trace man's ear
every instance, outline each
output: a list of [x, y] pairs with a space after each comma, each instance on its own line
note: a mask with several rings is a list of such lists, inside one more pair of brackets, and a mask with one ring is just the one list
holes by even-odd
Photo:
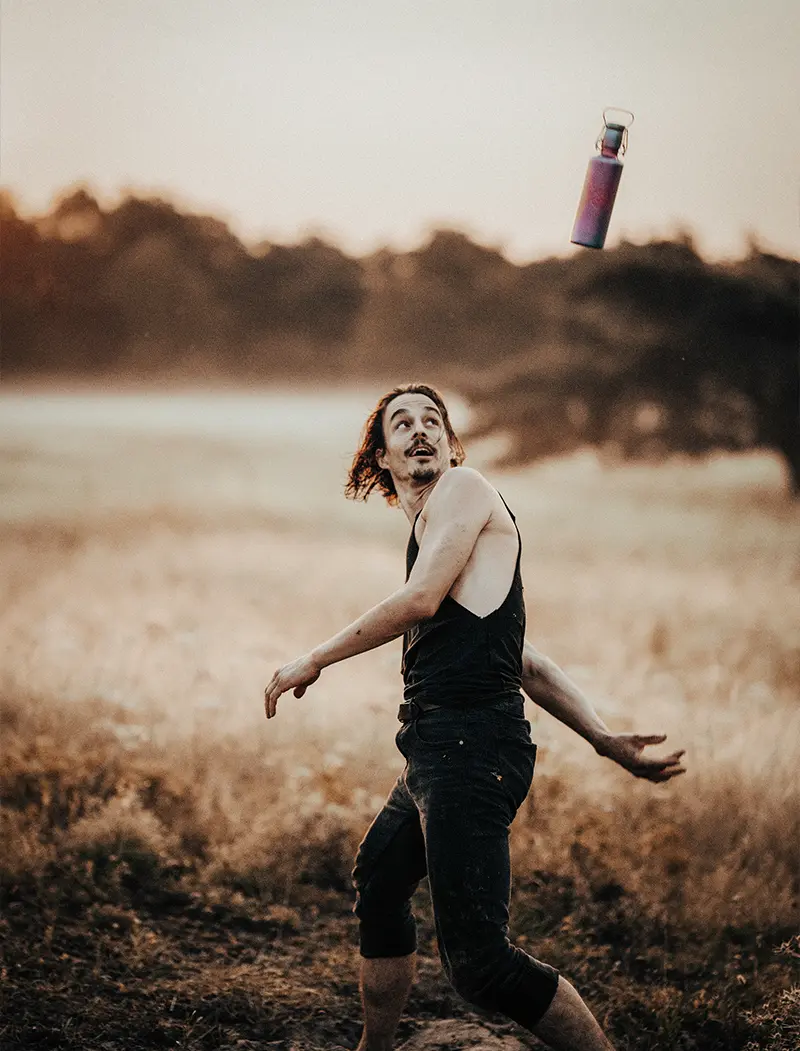
[[386, 457], [385, 450], [379, 448], [376, 452], [376, 462], [379, 467], [383, 470], [387, 469], [387, 462]]

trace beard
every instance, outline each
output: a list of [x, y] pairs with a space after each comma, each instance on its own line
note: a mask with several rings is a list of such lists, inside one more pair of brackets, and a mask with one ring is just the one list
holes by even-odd
[[426, 484], [434, 480], [437, 476], [439, 472], [434, 464], [428, 464], [424, 465], [412, 465], [410, 476], [415, 482], [421, 482]]

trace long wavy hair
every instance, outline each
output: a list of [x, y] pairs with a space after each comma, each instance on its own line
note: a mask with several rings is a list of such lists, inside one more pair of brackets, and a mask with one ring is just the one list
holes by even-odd
[[455, 433], [441, 394], [434, 388], [424, 384], [413, 383], [396, 387], [381, 398], [367, 420], [362, 433], [360, 446], [353, 459], [345, 489], [345, 497], [356, 500], [366, 500], [373, 490], [378, 490], [390, 505], [397, 504], [397, 492], [390, 472], [378, 465], [377, 459], [385, 450], [385, 439], [383, 429], [383, 415], [388, 404], [401, 394], [422, 394], [431, 399], [439, 409], [447, 436], [451, 455], [450, 466], [458, 466], [465, 460], [465, 453], [462, 445]]

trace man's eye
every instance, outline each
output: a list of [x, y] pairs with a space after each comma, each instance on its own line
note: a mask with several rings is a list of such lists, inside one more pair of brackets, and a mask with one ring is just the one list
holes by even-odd
[[408, 426], [408, 421], [406, 420], [402, 420], [398, 422], [397, 426], [398, 430], [401, 427]]

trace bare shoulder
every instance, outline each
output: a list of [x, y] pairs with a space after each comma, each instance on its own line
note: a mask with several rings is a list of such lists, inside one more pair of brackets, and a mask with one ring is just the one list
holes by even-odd
[[482, 491], [489, 493], [494, 493], [495, 489], [480, 472], [473, 468], [461, 465], [449, 468], [443, 475], [436, 486], [436, 491], [442, 488], [475, 492]]
[[463, 500], [486, 502], [487, 506], [496, 494], [494, 487], [475, 469], [463, 466], [456, 466], [448, 469], [438, 481], [429, 500], [429, 504], [437, 504], [445, 502], [459, 502]]
[[456, 523], [480, 533], [493, 517], [497, 495], [490, 483], [476, 470], [460, 466], [449, 468], [437, 482], [420, 516], [424, 527], [434, 522], [443, 527], [446, 522], [451, 526]]
[[[499, 492], [479, 471], [469, 467], [460, 466], [449, 469], [438, 482], [428, 503], [433, 503], [435, 495], [439, 492], [439, 499], [450, 508], [470, 509], [470, 514], [482, 518], [486, 528], [489, 532], [516, 537], [517, 533], [513, 517]], [[434, 507], [441, 506], [437, 503]]]

